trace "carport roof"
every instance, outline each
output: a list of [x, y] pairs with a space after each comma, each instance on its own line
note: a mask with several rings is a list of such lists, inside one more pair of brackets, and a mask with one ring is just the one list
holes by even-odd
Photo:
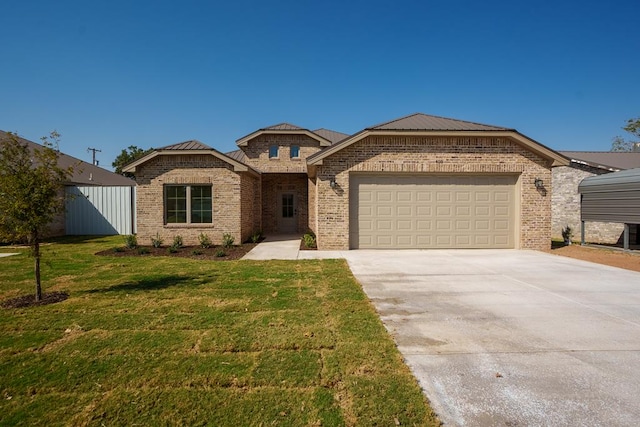
[[583, 179], [579, 185], [578, 189], [578, 193], [599, 192], [603, 191], [608, 192], [613, 192], [628, 188], [635, 189], [640, 185], [640, 168], [635, 168], [601, 175], [593, 176]]

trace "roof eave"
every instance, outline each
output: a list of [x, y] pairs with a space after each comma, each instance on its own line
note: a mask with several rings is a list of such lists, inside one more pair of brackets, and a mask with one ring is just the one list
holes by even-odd
[[327, 157], [371, 135], [392, 136], [463, 136], [467, 137], [482, 136], [506, 137], [542, 156], [552, 161], [552, 167], [569, 165], [570, 160], [560, 154], [514, 130], [484, 130], [462, 131], [458, 130], [454, 131], [432, 130], [382, 130], [366, 129], [352, 136], [352, 137], [334, 145], [311, 156], [307, 159], [307, 163], [311, 165], [322, 165], [322, 160]]
[[249, 166], [235, 160], [214, 149], [209, 150], [157, 150], [135, 161], [123, 168], [123, 172], [135, 173], [138, 166], [158, 156], [177, 155], [211, 155], [233, 166], [235, 172], [247, 172], [255, 176], [260, 176], [259, 172]]
[[322, 147], [332, 146], [332, 142], [308, 130], [283, 130], [267, 129], [263, 129], [252, 133], [236, 141], [237, 146], [247, 146], [249, 141], [261, 135], [268, 134], [299, 134], [306, 135], [313, 139], [318, 141]]

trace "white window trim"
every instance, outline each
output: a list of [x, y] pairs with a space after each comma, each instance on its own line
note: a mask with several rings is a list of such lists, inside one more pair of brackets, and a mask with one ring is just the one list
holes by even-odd
[[[269, 144], [268, 155], [269, 159], [279, 159], [280, 153], [280, 148], [278, 145], [274, 144], [270, 145]], [[276, 156], [271, 156], [271, 148], [274, 147], [275, 147], [276, 151]]]
[[[212, 185], [208, 184], [165, 184], [163, 191], [163, 208], [164, 226], [168, 227], [191, 226], [199, 226], [203, 227], [212, 226], [214, 221], [213, 214], [213, 198], [214, 190]], [[191, 187], [206, 187], [211, 187], [211, 222], [199, 223], [191, 223]], [[170, 187], [186, 187], [186, 216], [187, 221], [183, 223], [169, 223], [167, 220], [167, 211], [166, 207], [167, 199], [167, 189]]]

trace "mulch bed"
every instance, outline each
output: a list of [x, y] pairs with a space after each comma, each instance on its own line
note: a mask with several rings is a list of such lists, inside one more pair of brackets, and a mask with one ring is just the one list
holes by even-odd
[[[245, 244], [233, 246], [229, 248], [224, 248], [221, 246], [216, 246], [208, 248], [203, 248], [200, 246], [185, 246], [179, 249], [175, 252], [170, 252], [168, 247], [155, 248], [152, 246], [139, 246], [134, 249], [130, 249], [123, 247], [114, 248], [96, 253], [96, 255], [103, 256], [128, 257], [155, 257], [159, 256], [187, 258], [193, 259], [223, 261], [240, 259], [258, 244], [254, 243], [243, 243]], [[223, 252], [225, 256], [218, 256]]]
[[13, 298], [0, 302], [1, 307], [10, 309], [11, 308], [19, 308], [52, 304], [66, 300], [70, 295], [66, 292], [51, 292], [49, 293], [43, 293], [40, 301], [35, 302], [35, 294], [22, 296]]

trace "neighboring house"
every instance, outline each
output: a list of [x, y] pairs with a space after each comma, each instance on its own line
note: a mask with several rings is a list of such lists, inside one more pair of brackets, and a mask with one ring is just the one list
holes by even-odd
[[[135, 181], [60, 152], [58, 160], [59, 166], [65, 169], [69, 167], [73, 168], [73, 173], [65, 186], [66, 201], [65, 211], [58, 216], [51, 225], [48, 236], [73, 235], [94, 235], [131, 234], [135, 232]], [[18, 137], [19, 141], [23, 144], [27, 144], [31, 150], [43, 148], [40, 144]], [[10, 140], [9, 134], [0, 130], [0, 141]]]
[[224, 154], [198, 141], [189, 141], [161, 148], [126, 166], [124, 171], [135, 172], [138, 185], [137, 228], [140, 243], [158, 235], [167, 241], [180, 234], [187, 244], [197, 244], [199, 234], [204, 233], [219, 244], [224, 233], [232, 234], [236, 242], [244, 241], [260, 229], [266, 234], [298, 234], [310, 229], [315, 232], [319, 249], [391, 248], [514, 248], [547, 249], [551, 235], [551, 167], [568, 165], [568, 159], [512, 129], [420, 114], [415, 114], [365, 129], [351, 136], [323, 129], [313, 131], [288, 124], [281, 124], [261, 129], [237, 140], [239, 150]]
[[[553, 168], [552, 187], [552, 237], [560, 238], [563, 227], [570, 226], [574, 231], [574, 240], [578, 241], [580, 237], [580, 195], [577, 188], [584, 178], [640, 167], [640, 152], [595, 152], [561, 151], [559, 152], [571, 160], [570, 165]], [[624, 225], [619, 223], [587, 221], [585, 225], [585, 238], [587, 242], [600, 243], [621, 243]]]

